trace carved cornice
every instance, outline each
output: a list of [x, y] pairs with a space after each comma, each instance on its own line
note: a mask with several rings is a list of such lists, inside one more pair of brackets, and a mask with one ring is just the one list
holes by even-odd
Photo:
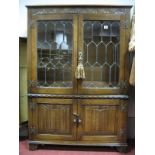
[[46, 94], [34, 94], [30, 93], [29, 92], [28, 97], [41, 97], [45, 98], [43, 97], [48, 98], [69, 98], [78, 99], [82, 99], [86, 98], [84, 99], [90, 99], [88, 98], [93, 99], [128, 99], [128, 95], [60, 95]]
[[58, 14], [56, 13], [63, 14], [89, 14], [89, 13], [96, 14], [103, 14], [101, 13], [108, 14], [117, 14], [119, 15], [127, 13], [129, 9], [123, 8], [98, 8], [94, 7], [88, 8], [90, 7], [82, 8], [62, 8], [56, 7], [58, 8], [44, 8], [32, 9], [32, 16], [42, 15], [51, 14]]

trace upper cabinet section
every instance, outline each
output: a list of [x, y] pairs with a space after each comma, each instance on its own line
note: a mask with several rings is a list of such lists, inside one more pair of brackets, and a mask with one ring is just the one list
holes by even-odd
[[[130, 10], [131, 6], [57, 6], [37, 6], [35, 7], [28, 7], [28, 60], [29, 70], [28, 74], [29, 84], [29, 92], [34, 93], [63, 94], [91, 94], [95, 95], [102, 94], [120, 94], [121, 92], [125, 92], [124, 90], [128, 81], [128, 73], [125, 59], [127, 54], [129, 36], [130, 18]], [[82, 61], [85, 73], [85, 79], [76, 79], [75, 74], [79, 58], [78, 59], [79, 53], [82, 53]]]

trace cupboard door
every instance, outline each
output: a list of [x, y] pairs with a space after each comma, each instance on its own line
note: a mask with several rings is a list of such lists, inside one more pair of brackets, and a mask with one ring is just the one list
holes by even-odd
[[[124, 61], [125, 51], [124, 47], [125, 43], [125, 30], [122, 26], [122, 23], [125, 16], [105, 14], [107, 15], [89, 15], [80, 15], [79, 20], [79, 51], [83, 51], [83, 62], [85, 73], [86, 78], [81, 82], [79, 80], [78, 87], [79, 94], [119, 94], [121, 91], [121, 82], [124, 81]], [[124, 92], [122, 89], [122, 93]]]
[[71, 94], [76, 93], [76, 82], [74, 78], [75, 68], [77, 61], [76, 62], [77, 44], [77, 19], [76, 15], [69, 15], [65, 14], [63, 15], [56, 15], [48, 16], [50, 15], [39, 16], [32, 20], [35, 24], [30, 29], [31, 34], [29, 38], [32, 43], [31, 48], [29, 48], [31, 62], [31, 73], [30, 71], [31, 76], [29, 76], [31, 87], [31, 92], [36, 93], [42, 93], [65, 94]]
[[96, 141], [105, 143], [118, 142], [123, 142], [125, 134], [126, 128], [126, 118], [127, 114], [125, 110], [127, 104], [125, 101], [115, 100], [111, 100], [107, 99], [103, 100], [84, 100], [84, 99], [78, 101], [78, 111], [80, 115], [79, 117], [80, 121], [78, 125], [78, 140], [87, 141], [92, 141], [92, 143]]
[[37, 99], [32, 99], [32, 100], [29, 105], [29, 109], [30, 115], [29, 120], [30, 120], [29, 124], [30, 130], [30, 138], [33, 140], [42, 140], [42, 139], [46, 141], [51, 140], [75, 140], [76, 136], [76, 125], [74, 122], [74, 117], [73, 113], [77, 113], [76, 109], [77, 110], [76, 104], [73, 104], [73, 100], [69, 99], [53, 99], [35, 98]]

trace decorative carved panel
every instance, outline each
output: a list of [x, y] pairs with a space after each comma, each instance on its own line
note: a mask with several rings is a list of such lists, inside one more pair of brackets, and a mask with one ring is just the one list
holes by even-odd
[[71, 131], [70, 117], [71, 115], [71, 109], [70, 105], [66, 105], [50, 104], [38, 104], [38, 131], [39, 133], [56, 134], [69, 134]]
[[83, 124], [83, 134], [88, 135], [93, 135], [93, 134], [97, 135], [106, 134], [104, 135], [111, 134], [115, 134], [115, 130], [117, 123], [116, 119], [117, 117], [117, 110], [116, 112], [117, 106], [92, 105], [81, 105], [81, 117]]

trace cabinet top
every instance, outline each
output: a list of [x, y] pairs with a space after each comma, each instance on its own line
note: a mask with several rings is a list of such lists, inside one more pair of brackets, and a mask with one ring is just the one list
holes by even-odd
[[61, 8], [68, 7], [74, 8], [79, 7], [83, 8], [86, 7], [91, 7], [89, 8], [93, 7], [102, 8], [107, 7], [122, 8], [130, 8], [134, 5], [106, 5], [108, 4], [104, 5], [97, 5], [99, 4], [95, 5], [97, 4], [91, 5], [86, 4], [88, 5], [67, 5], [63, 4], [65, 5], [28, 5], [25, 7], [30, 8], [48, 8], [61, 7]]

